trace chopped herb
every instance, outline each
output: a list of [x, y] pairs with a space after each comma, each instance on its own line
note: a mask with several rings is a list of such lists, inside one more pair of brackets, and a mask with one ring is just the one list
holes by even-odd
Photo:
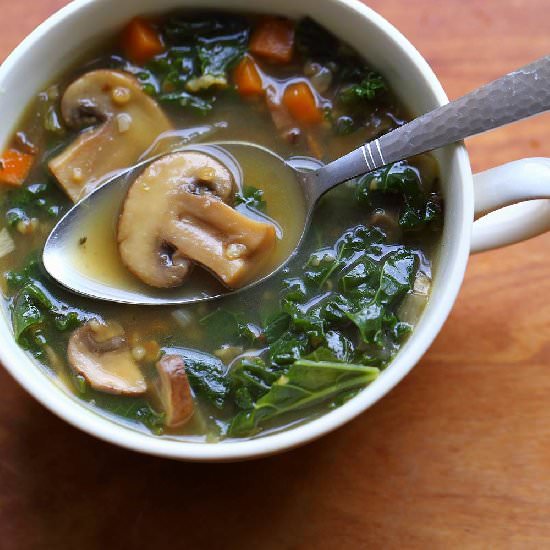
[[376, 73], [371, 71], [357, 84], [350, 85], [342, 89], [339, 94], [339, 98], [342, 102], [347, 103], [359, 100], [372, 100], [376, 97], [378, 93], [387, 89], [387, 86], [382, 76]]
[[264, 195], [263, 190], [257, 188], [252, 186], [244, 186], [243, 190], [236, 193], [234, 201], [236, 206], [237, 205], [243, 204], [250, 208], [256, 209], [261, 212], [266, 212], [267, 205], [263, 197]]

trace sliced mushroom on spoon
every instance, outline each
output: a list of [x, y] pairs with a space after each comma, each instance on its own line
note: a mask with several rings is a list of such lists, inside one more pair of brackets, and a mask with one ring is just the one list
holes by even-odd
[[204, 153], [193, 151], [183, 151], [165, 156], [149, 165], [132, 184], [123, 204], [118, 226], [118, 241], [121, 258], [130, 271], [145, 283], [154, 287], [167, 288], [181, 285], [189, 275], [195, 261], [213, 272], [227, 287], [237, 288], [254, 269], [255, 265], [273, 249], [276, 239], [275, 227], [271, 224], [254, 220], [236, 211], [227, 204], [233, 197], [233, 178], [230, 171], [219, 161]]
[[[167, 231], [165, 227], [152, 250], [157, 251], [164, 244], [168, 245], [167, 263], [176, 263], [182, 271], [179, 275], [182, 282], [187, 274], [185, 261], [193, 259], [215, 273], [228, 286], [246, 284], [239, 292], [264, 280], [279, 270], [298, 247], [308, 227], [314, 207], [322, 195], [342, 182], [391, 163], [453, 143], [465, 138], [550, 109], [550, 55], [476, 90], [457, 100], [438, 108], [322, 167], [307, 171], [304, 162], [286, 161], [267, 149], [248, 143], [222, 143], [194, 148], [226, 165], [235, 176], [247, 155], [254, 154], [258, 163], [266, 167], [272, 167], [271, 176], [278, 182], [291, 177], [306, 206], [301, 233], [291, 244], [288, 255], [266, 272], [256, 271], [254, 281], [235, 274], [229, 269], [226, 273], [221, 258], [239, 231], [248, 254], [263, 248], [260, 227], [252, 228], [236, 215], [226, 212], [230, 207], [212, 193], [211, 186], [198, 184], [198, 194], [190, 191], [189, 181], [182, 181], [182, 186], [166, 187], [170, 202], [172, 220]], [[171, 153], [141, 163], [114, 177], [76, 205], [56, 226], [47, 241], [43, 253], [44, 267], [55, 279], [73, 291], [95, 298], [123, 303], [160, 305], [189, 303], [222, 297], [235, 291], [231, 288], [212, 289], [196, 288], [190, 292], [178, 294], [155, 293], [153, 289], [137, 292], [98, 283], [86, 277], [72, 265], [67, 253], [78, 232], [87, 213], [96, 211], [106, 204], [122, 204], [130, 188], [151, 169], [176, 165], [177, 154]], [[200, 251], [208, 250], [208, 257], [201, 256], [193, 245], [199, 244]], [[119, 241], [123, 243], [130, 237], [125, 228]], [[143, 208], [144, 226], [157, 225], [144, 222], [147, 212]], [[132, 215], [131, 220], [139, 227], [138, 219]], [[163, 200], [155, 199], [152, 204], [160, 204]], [[202, 235], [193, 234], [199, 227]]]

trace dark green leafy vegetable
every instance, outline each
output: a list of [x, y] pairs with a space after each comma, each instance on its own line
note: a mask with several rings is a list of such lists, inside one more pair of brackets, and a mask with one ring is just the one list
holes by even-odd
[[4, 275], [9, 289], [16, 292], [10, 302], [10, 307], [15, 338], [20, 345], [42, 359], [45, 357], [44, 347], [52, 338], [52, 333], [64, 333], [78, 327], [84, 320], [84, 316], [78, 311], [71, 309], [53, 296], [39, 280], [40, 271], [39, 262], [33, 257], [20, 272], [9, 272]]
[[157, 435], [163, 434], [164, 426], [165, 413], [156, 411], [144, 398], [123, 396], [123, 398], [93, 390], [87, 386], [81, 397], [95, 406], [101, 409], [105, 409], [115, 415], [142, 424], [152, 432]]
[[385, 329], [393, 330], [398, 320], [387, 308], [392, 305], [407, 292], [412, 289], [414, 278], [418, 265], [418, 259], [413, 253], [406, 251], [398, 251], [387, 258], [384, 262], [381, 272], [379, 286], [375, 296], [369, 302], [356, 312], [346, 314], [358, 328], [364, 341], [368, 343], [378, 343], [382, 337], [381, 332]]
[[319, 61], [329, 59], [333, 59], [337, 54], [340, 44], [338, 39], [332, 34], [310, 17], [305, 17], [299, 21], [296, 27], [296, 46], [298, 51], [305, 57], [309, 57]]
[[250, 208], [256, 209], [261, 212], [265, 212], [267, 205], [263, 197], [264, 194], [262, 190], [252, 186], [244, 186], [243, 190], [236, 193], [234, 201], [236, 206], [237, 205], [243, 204]]
[[285, 332], [282, 336], [270, 345], [269, 350], [270, 359], [274, 363], [280, 365], [287, 365], [292, 363], [306, 353], [309, 348], [309, 342], [307, 336], [303, 333], [299, 333]]
[[[232, 421], [229, 434], [235, 436], [252, 435], [266, 422], [279, 415], [322, 402], [329, 406], [351, 397], [358, 388], [367, 383], [388, 363], [411, 327], [399, 320], [395, 312], [403, 296], [411, 290], [419, 265], [418, 252], [400, 245], [388, 245], [383, 231], [375, 227], [358, 226], [343, 234], [333, 248], [323, 247], [311, 255], [303, 270], [303, 278], [291, 277], [284, 281], [281, 302], [282, 312], [268, 319], [264, 331], [269, 347], [262, 358], [242, 361], [230, 374], [233, 400], [242, 411]], [[362, 344], [357, 347], [347, 334], [354, 325], [361, 335]]]
[[442, 210], [438, 194], [424, 192], [422, 188], [422, 182], [418, 171], [403, 160], [365, 175], [357, 181], [356, 191], [358, 199], [372, 206], [377, 194], [391, 194], [402, 198], [402, 205], [398, 224], [405, 229], [417, 229], [432, 222], [440, 221]]
[[232, 18], [224, 21], [219, 28], [212, 32], [199, 35], [197, 51], [201, 66], [202, 76], [212, 76], [217, 78], [221, 77], [226, 78], [228, 69], [234, 66], [239, 59], [244, 55], [248, 43], [249, 29], [247, 22], [239, 18]]
[[183, 358], [185, 365], [185, 369], [191, 386], [195, 393], [207, 400], [218, 408], [223, 408], [229, 390], [227, 379], [225, 373], [226, 367], [218, 358], [203, 352], [186, 348], [175, 348], [164, 348], [165, 353], [178, 355]]
[[228, 87], [229, 81], [228, 72], [246, 52], [249, 34], [249, 24], [245, 18], [231, 15], [225, 16], [210, 16], [194, 18], [170, 18], [160, 29], [166, 45], [166, 51], [154, 58], [143, 67], [137, 67], [120, 58], [112, 61], [137, 76], [145, 91], [161, 102], [175, 104], [205, 114], [212, 110], [216, 97], [213, 91]]
[[16, 226], [19, 221], [27, 222], [32, 218], [36, 218], [57, 219], [61, 214], [63, 209], [60, 205], [62, 201], [61, 197], [57, 197], [58, 193], [55, 184], [49, 181], [45, 183], [34, 183], [9, 192], [7, 196], [6, 203], [7, 208], [5, 216], [6, 222], [10, 227]]
[[339, 94], [339, 98], [342, 102], [346, 103], [365, 100], [373, 100], [380, 91], [385, 91], [387, 86], [382, 76], [372, 71], [370, 71], [359, 83], [350, 85], [342, 89]]
[[266, 393], [269, 391], [272, 385], [280, 376], [279, 370], [271, 366], [266, 365], [265, 361], [258, 357], [243, 358], [231, 371], [229, 375], [232, 393], [235, 403], [237, 407], [244, 410], [253, 407], [255, 402]]
[[379, 375], [379, 370], [375, 367], [332, 361], [317, 361], [304, 358], [294, 362], [286, 374], [281, 375], [272, 385], [270, 390], [257, 401], [252, 409], [238, 413], [233, 419], [228, 432], [230, 436], [241, 437], [255, 434], [261, 425], [283, 414], [324, 402], [339, 394], [372, 382]]
[[270, 344], [274, 342], [280, 338], [288, 329], [290, 325], [291, 317], [288, 313], [284, 312], [280, 312], [273, 315], [267, 320], [266, 325], [264, 332], [268, 344]]
[[157, 97], [158, 100], [165, 103], [176, 103], [181, 106], [190, 108], [202, 114], [205, 114], [212, 110], [213, 106], [213, 98], [207, 99], [182, 90], [179, 91], [159, 94]]

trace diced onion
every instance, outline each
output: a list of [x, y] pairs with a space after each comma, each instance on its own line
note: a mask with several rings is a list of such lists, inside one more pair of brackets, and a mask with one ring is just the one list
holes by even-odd
[[116, 116], [118, 131], [122, 134], [128, 132], [132, 124], [132, 117], [127, 113], [121, 113]]
[[8, 231], [5, 227], [0, 232], [0, 259], [12, 253], [15, 249], [15, 244]]
[[413, 292], [416, 294], [427, 296], [429, 293], [431, 285], [431, 280], [425, 275], [420, 272], [416, 278], [415, 277]]
[[179, 326], [184, 329], [188, 328], [193, 321], [193, 315], [188, 311], [184, 309], [178, 309], [172, 312], [172, 316]]

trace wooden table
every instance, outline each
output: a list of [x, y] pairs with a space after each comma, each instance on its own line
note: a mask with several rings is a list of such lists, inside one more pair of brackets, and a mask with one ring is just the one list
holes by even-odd
[[[443, 331], [416, 369], [385, 399], [342, 429], [306, 447], [273, 458], [232, 465], [205, 465], [180, 463], [142, 456], [103, 443], [66, 425], [33, 400], [3, 370], [0, 374], [0, 548], [7, 550], [78, 548], [170, 548], [285, 548], [549, 548], [550, 544], [550, 241], [550, 234], [523, 244], [473, 257], [458, 301]], [[548, 0], [416, 0], [372, 0], [370, 4], [404, 32], [432, 64], [451, 98], [549, 52]], [[468, 143], [475, 171], [524, 156], [550, 156], [548, 114], [472, 140]], [[38, 24], [65, 0], [0, 0], [0, 59]]]

